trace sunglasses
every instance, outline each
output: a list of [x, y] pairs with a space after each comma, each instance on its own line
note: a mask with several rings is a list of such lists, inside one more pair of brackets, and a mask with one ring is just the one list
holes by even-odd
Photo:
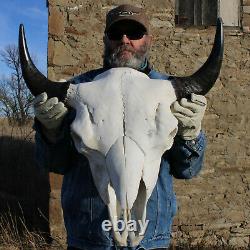
[[109, 40], [116, 41], [118, 41], [122, 39], [125, 34], [127, 38], [131, 40], [138, 40], [142, 39], [145, 34], [146, 36], [146, 31], [141, 29], [135, 29], [131, 28], [133, 29], [120, 30], [122, 29], [111, 29], [111, 30], [107, 32], [107, 37], [108, 35]]

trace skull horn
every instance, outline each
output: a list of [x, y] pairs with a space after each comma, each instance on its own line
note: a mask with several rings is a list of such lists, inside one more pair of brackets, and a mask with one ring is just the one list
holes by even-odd
[[205, 95], [212, 88], [216, 81], [220, 72], [223, 56], [224, 45], [223, 28], [223, 23], [221, 18], [217, 18], [217, 24], [216, 33], [212, 50], [207, 60], [199, 70], [192, 75], [187, 77], [179, 77], [171, 76], [169, 79], [172, 83], [176, 93], [178, 101], [183, 97], [190, 98], [191, 93], [193, 93], [201, 95]]
[[32, 60], [29, 54], [26, 41], [24, 27], [22, 23], [19, 27], [19, 54], [21, 67], [24, 80], [26, 83], [29, 89], [34, 96], [36, 96], [42, 93], [42, 92], [46, 92], [49, 98], [54, 97], [58, 97], [59, 101], [64, 101], [65, 98], [70, 84], [70, 82], [55, 82], [51, 81], [44, 76], [36, 67], [32, 61]]

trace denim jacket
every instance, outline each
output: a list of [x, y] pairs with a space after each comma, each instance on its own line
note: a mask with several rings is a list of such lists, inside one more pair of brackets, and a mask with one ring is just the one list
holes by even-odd
[[[88, 161], [85, 157], [77, 152], [70, 136], [70, 123], [74, 120], [75, 111], [71, 109], [66, 118], [62, 127], [61, 136], [56, 143], [52, 144], [46, 141], [41, 132], [38, 121], [35, 125], [37, 131], [36, 136], [36, 158], [40, 166], [50, 171], [64, 175], [61, 198], [65, 224], [67, 232], [67, 242], [69, 246], [89, 250], [108, 250], [121, 249], [116, 246], [112, 236], [112, 231], [104, 232], [101, 227], [102, 222], [109, 219], [108, 210], [99, 195], [93, 181]], [[173, 177], [183, 179], [189, 179], [198, 174], [201, 168], [205, 149], [205, 136], [202, 131], [195, 140], [189, 141], [185, 141], [176, 135], [172, 148], [166, 152], [162, 157], [158, 179], [157, 183], [147, 204], [147, 220], [149, 220], [145, 235], [139, 246], [132, 248], [121, 248], [124, 249], [151, 249], [168, 247], [170, 242], [172, 221], [177, 209], [176, 198], [173, 188]], [[103, 72], [105, 69], [98, 69], [86, 73], [72, 79], [76, 83], [90, 81], [97, 75]], [[169, 77], [153, 70], [149, 70], [148, 76], [152, 79], [166, 79]]]

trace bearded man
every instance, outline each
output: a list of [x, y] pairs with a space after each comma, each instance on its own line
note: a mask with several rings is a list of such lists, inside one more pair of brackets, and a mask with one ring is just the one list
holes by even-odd
[[[201, 169], [205, 147], [205, 136], [201, 129], [201, 123], [206, 107], [206, 100], [204, 96], [192, 94], [190, 101], [184, 98], [172, 104], [172, 112], [178, 120], [178, 132], [171, 149], [163, 154], [157, 183], [147, 204], [147, 217], [148, 223], [143, 240], [135, 247], [118, 247], [113, 238], [111, 230], [105, 231], [102, 226], [104, 220], [109, 220], [108, 210], [98, 193], [93, 181], [88, 160], [76, 151], [70, 135], [70, 125], [75, 116], [75, 111], [66, 107], [55, 97], [48, 99], [46, 93], [42, 93], [35, 98], [34, 102], [37, 151], [37, 159], [40, 165], [50, 171], [64, 175], [62, 190], [62, 205], [67, 235], [68, 250], [84, 249], [89, 250], [138, 249], [166, 249], [170, 243], [172, 222], [177, 209], [175, 194], [173, 190], [173, 178], [189, 179], [198, 174]], [[152, 36], [149, 32], [149, 21], [143, 9], [129, 5], [120, 5], [107, 13], [105, 33], [103, 39], [105, 47], [103, 68], [90, 71], [71, 79], [75, 84], [92, 81], [98, 75], [111, 68], [122, 67], [129, 67], [144, 73], [151, 79], [169, 79], [168, 75], [157, 72], [151, 68], [148, 58], [148, 54], [152, 43]]]

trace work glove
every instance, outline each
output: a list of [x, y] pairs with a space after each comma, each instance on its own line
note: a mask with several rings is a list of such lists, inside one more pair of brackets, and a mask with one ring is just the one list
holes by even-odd
[[175, 117], [177, 118], [178, 122], [178, 130], [177, 134], [185, 140], [191, 140], [195, 139], [199, 135], [201, 128], [201, 122], [203, 118], [206, 108], [207, 102], [205, 96], [201, 95], [193, 94], [192, 92], [191, 96], [191, 100], [187, 100], [186, 98], [183, 98], [179, 101], [181, 102], [175, 101], [171, 107], [171, 110]]
[[44, 92], [34, 98], [33, 102], [34, 112], [35, 116], [39, 122], [43, 125], [42, 130], [42, 132], [49, 142], [55, 143], [58, 139], [60, 134], [60, 127], [66, 114], [68, 113], [68, 110], [62, 102], [58, 102], [58, 98], [56, 97], [55, 97], [48, 99], [47, 94], [48, 93]]

